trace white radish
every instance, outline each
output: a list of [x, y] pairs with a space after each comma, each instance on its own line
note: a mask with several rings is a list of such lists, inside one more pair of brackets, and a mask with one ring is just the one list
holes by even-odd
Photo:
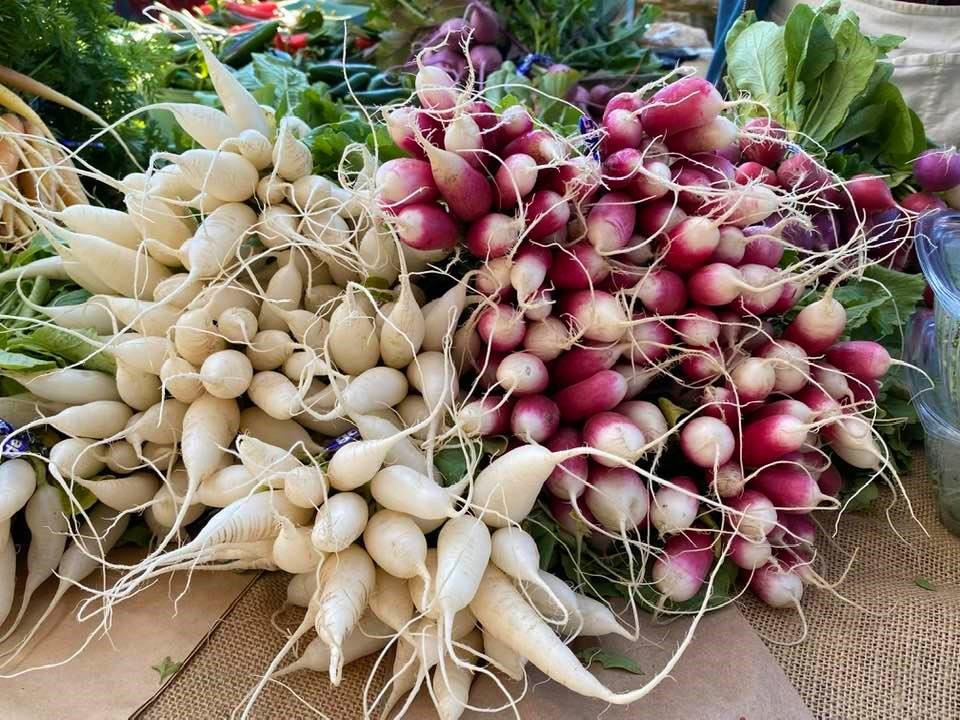
[[311, 542], [311, 528], [295, 526], [288, 518], [279, 518], [281, 526], [280, 532], [274, 541], [272, 555], [274, 563], [282, 570], [294, 574], [314, 571], [323, 561], [324, 557], [322, 553], [317, 552]]
[[115, 376], [119, 393], [122, 401], [135, 410], [142, 411], [159, 402], [163, 395], [161, 379], [156, 375], [120, 364], [117, 368]]
[[193, 149], [178, 155], [170, 153], [157, 153], [156, 157], [176, 164], [181, 170], [185, 179], [192, 185], [214, 197], [229, 203], [244, 202], [254, 195], [259, 179], [256, 167], [240, 154], [232, 152], [219, 150]]
[[223, 508], [238, 500], [250, 495], [261, 482], [250, 470], [242, 465], [229, 465], [218, 470], [202, 480], [196, 492], [196, 498], [198, 503], [211, 507]]
[[[404, 466], [424, 475], [427, 471], [427, 461], [423, 453], [406, 437], [397, 438], [391, 448], [387, 451], [386, 460], [387, 464]], [[390, 421], [374, 415], [356, 415], [352, 419], [364, 440], [374, 440], [393, 439], [398, 435], [399, 431]]]
[[331, 358], [344, 373], [356, 375], [377, 365], [380, 355], [379, 339], [372, 320], [364, 314], [353, 293], [348, 291], [344, 299], [334, 312], [330, 319], [330, 332], [327, 340]]
[[225, 349], [227, 342], [220, 336], [209, 312], [204, 309], [195, 309], [184, 312], [178, 320], [174, 329], [174, 344], [178, 355], [192, 364], [199, 367], [210, 355]]
[[379, 567], [376, 571], [376, 578], [374, 588], [368, 599], [370, 609], [375, 616], [397, 633], [408, 626], [414, 615], [414, 605], [409, 592], [407, 580], [395, 576]]
[[4, 372], [0, 374], [17, 382], [37, 397], [48, 401], [76, 405], [105, 400], [120, 400], [113, 377], [102, 372], [70, 368], [32, 373]]
[[408, 277], [401, 278], [401, 287], [399, 295], [380, 332], [380, 355], [386, 365], [393, 368], [405, 368], [420, 350], [425, 336], [425, 318], [412, 293]]
[[222, 399], [231, 399], [239, 397], [246, 392], [253, 378], [253, 369], [249, 360], [244, 354], [236, 350], [222, 350], [209, 355], [203, 362], [200, 369], [200, 379], [206, 391], [212, 396]]
[[[342, 644], [341, 653], [344, 665], [376, 652], [386, 646], [393, 636], [390, 628], [371, 613], [367, 612], [361, 617], [356, 626], [347, 636]], [[316, 672], [326, 672], [330, 669], [331, 649], [321, 638], [314, 638], [306, 647], [300, 657], [271, 676], [275, 679], [296, 671], [306, 669]]]
[[157, 493], [160, 487], [160, 481], [154, 473], [142, 471], [120, 477], [102, 476], [86, 479], [81, 477], [76, 480], [77, 484], [87, 489], [102, 503], [119, 512], [128, 512], [141, 507], [150, 501]]
[[449, 488], [443, 488], [424, 474], [403, 465], [392, 465], [381, 470], [375, 475], [370, 485], [370, 490], [374, 499], [383, 507], [423, 519], [437, 519], [453, 517], [456, 513], [455, 502], [465, 486], [464, 480]]
[[363, 533], [368, 520], [369, 513], [366, 501], [357, 493], [343, 492], [332, 496], [318, 509], [311, 536], [313, 547], [318, 551], [328, 553], [338, 553], [346, 549]]
[[204, 389], [199, 376], [198, 368], [182, 358], [178, 357], [172, 357], [165, 360], [161, 368], [160, 377], [166, 391], [177, 400], [187, 404], [191, 403], [204, 394]]
[[364, 546], [373, 561], [392, 577], [407, 579], [420, 576], [427, 588], [430, 584], [430, 577], [426, 566], [427, 542], [424, 534], [409, 516], [390, 510], [381, 510], [370, 517], [363, 533]]
[[105, 464], [97, 454], [97, 444], [95, 440], [82, 438], [67, 438], [58, 442], [51, 447], [49, 453], [50, 464], [56, 468], [64, 478], [88, 478], [95, 475], [105, 468]]

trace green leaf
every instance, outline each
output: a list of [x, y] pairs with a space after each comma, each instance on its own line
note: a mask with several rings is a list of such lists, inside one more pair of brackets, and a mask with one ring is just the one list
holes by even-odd
[[[7, 347], [16, 350], [25, 350], [49, 355], [63, 359], [66, 363], [71, 364], [83, 361], [83, 368], [111, 374], [116, 373], [116, 365], [112, 358], [100, 350], [98, 345], [91, 341], [97, 336], [93, 330], [82, 330], [68, 331], [50, 326], [41, 326], [12, 340]], [[83, 336], [89, 340], [76, 337], [75, 333]]]
[[783, 27], [771, 22], [757, 22], [744, 29], [733, 44], [727, 59], [730, 74], [736, 78], [736, 86], [739, 91], [748, 93], [753, 99], [765, 105], [773, 112], [777, 114], [777, 100], [784, 77], [785, 67], [783, 61], [785, 51]]
[[852, 489], [851, 492], [843, 494], [844, 498], [851, 497], [846, 507], [847, 511], [858, 512], [868, 509], [873, 502], [879, 497], [879, 491], [874, 482], [870, 482], [867, 484], [862, 484]]
[[0, 370], [12, 372], [29, 372], [53, 369], [57, 367], [55, 362], [50, 359], [39, 359], [21, 353], [5, 351], [4, 350], [0, 352]]
[[141, 522], [130, 524], [117, 543], [117, 547], [132, 545], [139, 548], [147, 548], [154, 536], [153, 533], [145, 523]]
[[539, 77], [536, 84], [540, 90], [550, 97], [538, 97], [540, 119], [551, 124], [569, 124], [569, 115], [580, 116], [580, 111], [576, 108], [572, 107], [563, 101], [570, 89], [574, 87], [581, 77], [581, 73], [576, 70], [570, 69], [565, 71], [555, 72], [547, 72]]
[[82, 510], [88, 510], [96, 504], [97, 499], [92, 492], [81, 486], [74, 484], [71, 490], [72, 495], [67, 493], [63, 488], [59, 488], [61, 508], [66, 515], [72, 516], [78, 513]]
[[159, 680], [158, 684], [163, 685], [166, 681], [168, 679], [177, 673], [182, 668], [182, 662], [173, 662], [170, 656], [166, 656], [161, 662], [150, 667], [159, 674]]
[[480, 449], [480, 445], [470, 446], [457, 445], [445, 448], [436, 453], [434, 460], [435, 467], [443, 477], [445, 488], [453, 485], [466, 476], [469, 470], [471, 459], [475, 460]]
[[812, 18], [806, 43], [804, 47], [802, 59], [797, 70], [797, 80], [808, 86], [812, 85], [830, 66], [836, 60], [838, 51], [836, 43], [827, 28], [822, 15], [816, 14]]
[[937, 590], [936, 586], [931, 583], [927, 578], [917, 575], [914, 580], [915, 585], [925, 590], [930, 591], [935, 591]]
[[663, 397], [659, 397], [657, 403], [660, 409], [668, 423], [669, 427], [675, 427], [680, 418], [689, 412], [688, 410], [675, 404], [670, 399]]
[[868, 136], [875, 132], [881, 124], [884, 106], [879, 104], [871, 104], [860, 109], [848, 117], [846, 121], [830, 140], [829, 148], [834, 149], [847, 144], [859, 138]]
[[577, 658], [588, 668], [595, 662], [601, 665], [604, 669], [613, 670], [619, 670], [638, 675], [645, 674], [638, 663], [631, 658], [615, 651], [607, 650], [600, 647], [588, 647], [576, 651]]
[[742, 33], [748, 28], [758, 21], [755, 13], [752, 9], [742, 14], [734, 23], [730, 28], [725, 39], [725, 48], [728, 58], [732, 52], [733, 49]]
[[516, 67], [511, 61], [505, 61], [497, 71], [490, 73], [486, 79], [483, 92], [484, 98], [494, 106], [500, 106], [501, 101], [508, 97], [524, 103], [531, 103], [534, 95], [528, 88], [532, 86], [531, 80], [516, 71]]
[[880, 36], [872, 37], [870, 39], [872, 43], [877, 50], [881, 57], [900, 46], [906, 38], [903, 36], [889, 34], [885, 34]]

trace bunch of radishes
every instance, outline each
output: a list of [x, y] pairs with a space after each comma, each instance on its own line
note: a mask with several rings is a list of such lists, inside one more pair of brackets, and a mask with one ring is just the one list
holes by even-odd
[[459, 81], [465, 79], [468, 67], [472, 67], [481, 83], [485, 77], [500, 68], [504, 58], [498, 46], [503, 40], [500, 16], [481, 0], [474, 0], [467, 5], [463, 17], [452, 18], [443, 22], [424, 44], [427, 49], [419, 58], [423, 65], [435, 67], [443, 70]]

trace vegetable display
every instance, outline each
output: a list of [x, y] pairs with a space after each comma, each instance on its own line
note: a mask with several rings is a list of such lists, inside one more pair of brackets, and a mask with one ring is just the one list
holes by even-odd
[[[0, 412], [12, 423], [0, 446], [0, 621], [15, 613], [1, 634], [0, 678], [29, 671], [26, 652], [68, 588], [81, 583], [87, 593], [77, 612], [97, 634], [147, 585], [173, 572], [279, 569], [292, 574], [287, 598], [305, 614], [237, 712], [249, 718], [269, 681], [308, 668], [340, 684], [347, 663], [377, 652], [375, 671], [396, 650], [384, 690], [364, 695], [364, 715], [402, 715], [423, 685], [442, 718], [458, 718], [469, 708], [472, 679], [492, 676], [510, 708], [518, 703], [496, 675], [524, 678], [528, 662], [557, 683], [600, 703], [627, 704], [645, 696], [671, 672], [705, 613], [750, 592], [772, 607], [798, 611], [807, 588], [834, 587], [818, 573], [817, 525], [831, 522], [876, 480], [901, 491], [896, 463], [879, 424], [878, 399], [897, 360], [881, 344], [850, 335], [858, 320], [838, 298], [902, 251], [910, 237], [880, 237], [860, 225], [825, 245], [805, 239], [827, 206], [877, 211], [891, 207], [891, 192], [871, 177], [843, 181], [746, 96], [727, 101], [706, 80], [682, 74], [614, 95], [573, 134], [563, 117], [545, 121], [520, 97], [487, 95], [469, 70], [461, 83], [437, 64], [419, 63], [410, 94], [334, 145], [343, 118], [302, 88], [270, 95], [272, 108], [196, 37], [217, 103], [166, 101], [143, 109], [168, 114], [192, 145], [180, 152], [158, 147], [145, 170], [116, 178], [89, 168], [89, 178], [122, 194], [122, 211], [79, 203], [62, 210], [43, 206], [12, 185], [0, 188], [0, 201], [29, 218], [53, 255], [14, 265], [2, 274], [18, 302], [5, 317], [30, 338], [42, 330], [77, 340], [71, 356], [26, 343], [6, 366]], [[637, 640], [639, 611], [694, 616], [672, 661], [634, 690], [616, 691], [601, 684], [567, 644], [572, 637], [614, 634]], [[30, 533], [24, 600], [13, 609], [16, 562], [9, 521], [22, 510]], [[57, 590], [40, 618], [22, 627], [33, 591], [56, 573]], [[85, 291], [64, 305], [33, 288], [65, 277]], [[127, 565], [108, 555], [113, 546], [147, 535], [145, 556]], [[14, 442], [44, 432], [48, 451]], [[106, 588], [95, 574], [105, 568], [119, 577]], [[898, 211], [912, 222], [921, 212], [902, 204]]]

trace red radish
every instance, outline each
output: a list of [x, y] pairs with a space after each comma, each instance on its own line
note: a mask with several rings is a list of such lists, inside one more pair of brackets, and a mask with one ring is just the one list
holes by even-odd
[[601, 525], [610, 532], [622, 532], [635, 529], [646, 519], [650, 506], [650, 494], [639, 474], [627, 468], [593, 466], [589, 473], [589, 487], [586, 492], [584, 501], [586, 506]]
[[603, 141], [604, 150], [609, 153], [626, 148], [636, 148], [640, 143], [643, 137], [643, 131], [640, 120], [636, 113], [623, 109], [614, 109], [604, 114], [602, 124], [605, 134]]
[[455, 247], [459, 238], [459, 227], [446, 210], [433, 203], [410, 204], [401, 207], [394, 219], [399, 237], [407, 245], [416, 250], [445, 250]]
[[746, 247], [748, 241], [741, 229], [731, 225], [732, 226], [722, 226], [719, 230], [720, 234], [719, 243], [711, 259], [712, 263], [724, 263], [735, 266], [739, 265], [743, 260]]
[[833, 182], [830, 173], [807, 154], [800, 152], [781, 163], [777, 170], [777, 177], [782, 186], [798, 192], [805, 192], [820, 191], [828, 187]]
[[500, 41], [501, 27], [499, 15], [487, 5], [481, 2], [472, 2], [467, 6], [466, 25], [473, 30], [472, 38], [475, 43], [486, 45], [493, 45]]
[[776, 376], [775, 367], [771, 361], [756, 357], [747, 357], [736, 364], [730, 371], [729, 383], [735, 391], [740, 403], [744, 404], [764, 400], [773, 392], [776, 382]]
[[684, 476], [677, 476], [669, 479], [670, 485], [663, 485], [656, 490], [650, 509], [650, 521], [662, 536], [685, 532], [692, 527], [699, 513], [699, 490], [695, 482], [691, 478]]
[[594, 462], [607, 467], [615, 467], [620, 465], [617, 458], [633, 463], [641, 456], [646, 441], [642, 432], [629, 418], [614, 412], [602, 412], [590, 417], [583, 426], [583, 439], [586, 445], [616, 457], [614, 458], [593, 456]]
[[781, 458], [785, 455], [799, 450], [804, 446], [810, 426], [799, 419], [791, 415], [775, 415], [750, 421], [743, 429], [741, 440], [741, 454], [744, 465], [751, 467], [762, 467]]
[[826, 417], [839, 413], [841, 408], [838, 402], [831, 397], [821, 388], [811, 384], [807, 386], [794, 395], [794, 399], [807, 406], [812, 413], [817, 417]]
[[829, 289], [822, 298], [803, 308], [782, 334], [784, 339], [794, 342], [804, 348], [810, 356], [820, 354], [836, 342], [842, 334], [846, 324], [846, 310], [833, 296]]
[[690, 276], [686, 286], [692, 300], [699, 304], [709, 306], [717, 306], [728, 305], [740, 297], [744, 284], [742, 272], [737, 268], [723, 262], [715, 262], [702, 266]]
[[770, 168], [776, 166], [784, 157], [786, 150], [786, 132], [780, 124], [769, 118], [764, 117], [752, 119], [743, 126], [740, 139], [740, 151], [749, 160]]
[[835, 465], [831, 464], [828, 468], [821, 473], [817, 480], [820, 490], [825, 496], [836, 497], [841, 489], [843, 482], [842, 478]]
[[630, 147], [619, 150], [608, 155], [602, 165], [602, 176], [605, 184], [612, 189], [624, 189], [629, 185], [632, 178], [636, 175], [643, 163], [643, 155], [634, 147]]
[[610, 275], [610, 267], [606, 259], [599, 254], [589, 242], [583, 241], [566, 248], [559, 249], [555, 252], [550, 277], [551, 282], [558, 288], [567, 289], [586, 289], [602, 282]]
[[766, 344], [757, 353], [758, 357], [770, 359], [775, 372], [776, 380], [773, 390], [786, 394], [793, 394], [801, 389], [807, 384], [810, 373], [810, 367], [806, 351], [798, 345], [784, 340], [777, 340]]
[[479, 78], [483, 80], [491, 73], [499, 69], [503, 63], [503, 56], [499, 49], [493, 45], [477, 45], [470, 48], [469, 55], [470, 62], [476, 70]]
[[552, 290], [542, 287], [535, 291], [531, 296], [527, 298], [524, 304], [524, 315], [526, 319], [537, 322], [542, 321], [549, 317], [553, 309], [554, 299]]
[[722, 354], [716, 347], [706, 347], [684, 354], [680, 362], [680, 369], [685, 378], [694, 382], [709, 381], [714, 379], [724, 372], [725, 362]]
[[814, 508], [821, 502], [830, 498], [820, 492], [817, 482], [805, 469], [785, 464], [776, 464], [760, 470], [750, 481], [750, 487], [766, 496], [776, 507], [797, 510], [808, 510]]
[[604, 196], [591, 209], [586, 221], [588, 241], [601, 253], [609, 253], [626, 247], [631, 239], [636, 219], [636, 203], [629, 195], [612, 191]]
[[680, 191], [677, 200], [682, 209], [691, 214], [699, 213], [705, 202], [705, 194], [711, 183], [707, 174], [694, 166], [686, 165], [677, 165], [672, 170], [674, 183], [686, 189]]
[[775, 172], [768, 167], [752, 161], [748, 161], [737, 167], [735, 178], [737, 183], [743, 185], [747, 185], [754, 182], [776, 187], [780, 185], [779, 181]]
[[763, 222], [777, 211], [779, 204], [778, 196], [769, 188], [763, 185], [753, 185], [748, 187], [738, 186], [737, 190], [710, 201], [704, 209], [704, 213], [712, 217], [718, 218], [721, 222], [743, 228]]
[[922, 189], [927, 192], [943, 192], [960, 185], [960, 156], [954, 149], [932, 149], [923, 152], [913, 163], [913, 174]]
[[440, 196], [434, 181], [429, 163], [412, 158], [399, 158], [383, 163], [377, 171], [375, 183], [379, 200], [386, 208], [396, 208], [402, 205], [431, 202]]
[[498, 203], [501, 208], [513, 208], [534, 189], [538, 175], [537, 161], [522, 152], [506, 157], [494, 176]]
[[485, 308], [480, 314], [477, 325], [477, 330], [483, 340], [489, 343], [491, 348], [497, 352], [508, 352], [521, 344], [526, 328], [526, 323], [521, 312], [512, 306], [504, 304]]
[[525, 304], [541, 286], [546, 278], [552, 262], [552, 256], [550, 250], [542, 246], [530, 243], [523, 243], [513, 257], [513, 263], [510, 274], [511, 284], [515, 290], [519, 304]]
[[560, 355], [550, 366], [550, 372], [551, 382], [555, 385], [561, 387], [573, 384], [585, 379], [600, 371], [612, 368], [623, 353], [622, 347], [615, 345], [602, 345], [598, 346], [590, 346], [574, 347]]
[[708, 416], [699, 416], [685, 423], [680, 431], [680, 444], [685, 457], [693, 463], [701, 467], [708, 468], [722, 465], [729, 461], [733, 455], [736, 444], [735, 438], [730, 428], [722, 421], [716, 418]]
[[795, 452], [784, 455], [778, 462], [788, 462], [793, 463], [806, 471], [816, 480], [829, 464], [829, 460], [825, 458], [822, 454], [814, 450], [809, 450], [804, 452]]
[[455, 153], [437, 147], [426, 142], [424, 146], [437, 188], [453, 214], [460, 219], [468, 222], [476, 220], [488, 213], [493, 203], [493, 192], [485, 176], [462, 157]]
[[782, 547], [812, 547], [816, 538], [816, 527], [810, 515], [805, 513], [781, 512], [777, 514], [779, 527], [774, 529], [769, 536], [772, 543]]
[[728, 388], [710, 385], [703, 389], [700, 399], [700, 405], [703, 409], [704, 414], [721, 420], [732, 428], [738, 429], [740, 425], [740, 406], [734, 392]]
[[778, 514], [772, 502], [766, 496], [755, 490], [747, 488], [740, 495], [727, 499], [726, 505], [731, 509], [730, 520], [737, 532], [748, 538], [758, 540], [767, 536], [777, 526]]
[[719, 320], [715, 312], [703, 307], [692, 307], [682, 316], [674, 321], [674, 327], [681, 340], [688, 345], [694, 347], [703, 347], [712, 345], [718, 340], [720, 332]]
[[511, 290], [510, 279], [511, 261], [507, 256], [502, 256], [487, 260], [481, 266], [475, 278], [475, 283], [478, 290], [490, 299], [504, 299], [505, 291]]
[[[565, 500], [575, 499], [584, 493], [587, 481], [589, 460], [587, 455], [580, 455], [566, 459], [556, 467], [546, 481], [545, 486], [550, 493], [556, 497]], [[572, 428], [564, 427], [556, 431], [553, 436], [546, 441], [545, 446], [553, 452], [558, 452], [584, 446], [579, 432]]]
[[806, 290], [805, 286], [797, 282], [789, 281], [783, 284], [779, 298], [775, 304], [770, 308], [770, 313], [776, 315], [781, 315], [792, 309], [804, 294]]
[[638, 173], [634, 175], [628, 186], [629, 193], [636, 199], [642, 201], [648, 201], [662, 197], [670, 191], [670, 185], [672, 178], [670, 167], [663, 162], [647, 160], [643, 163]]
[[633, 293], [640, 301], [646, 310], [652, 313], [662, 315], [671, 315], [679, 312], [687, 305], [687, 294], [684, 281], [679, 275], [671, 271], [658, 269], [647, 272], [642, 279], [633, 289]]
[[416, 128], [428, 142], [438, 142], [442, 131], [441, 125], [427, 112], [410, 107], [402, 107], [393, 110], [386, 115], [386, 126], [391, 139], [402, 149], [418, 159], [426, 159], [426, 155], [417, 140]]
[[666, 323], [656, 317], [646, 318], [642, 316], [636, 316], [628, 331], [627, 340], [629, 344], [625, 351], [627, 356], [632, 363], [642, 365], [654, 364], [667, 356], [675, 342], [674, 333]]
[[581, 332], [584, 339], [600, 342], [614, 342], [620, 339], [627, 328], [628, 322], [625, 312], [617, 297], [607, 292], [595, 290], [580, 290], [567, 294], [562, 303], [562, 310], [574, 327]]
[[471, 224], [466, 239], [467, 249], [475, 256], [482, 259], [501, 257], [511, 252], [518, 242], [523, 223], [515, 218], [498, 213], [491, 213]]
[[872, 380], [877, 379], [886, 374], [892, 363], [891, 357], [886, 349], [878, 343], [871, 341], [848, 341], [838, 343], [827, 349], [826, 358], [830, 363], [842, 371], [861, 379]]
[[540, 190], [533, 193], [525, 210], [525, 219], [527, 223], [527, 236], [534, 240], [541, 240], [565, 227], [570, 218], [570, 208], [568, 203], [561, 195], [549, 190]]
[[555, 164], [563, 159], [563, 148], [553, 133], [545, 130], [536, 129], [526, 132], [508, 143], [501, 152], [502, 157], [507, 157], [512, 154], [521, 153], [529, 155], [540, 164]]
[[542, 395], [528, 395], [518, 399], [513, 408], [510, 421], [510, 426], [512, 434], [528, 442], [542, 443], [555, 434], [559, 426], [559, 410], [553, 401]]
[[762, 566], [772, 558], [772, 550], [770, 542], [766, 539], [752, 540], [736, 535], [731, 539], [729, 549], [730, 557], [734, 564], [745, 570], [752, 571]]
[[511, 419], [511, 403], [500, 396], [494, 395], [489, 395], [481, 399], [470, 402], [461, 409], [457, 415], [458, 424], [466, 433], [484, 436], [501, 434], [509, 431]]
[[850, 396], [855, 404], [870, 405], [876, 403], [880, 388], [879, 382], [875, 380], [861, 380], [857, 378], [850, 378], [849, 387]]
[[755, 325], [749, 325], [743, 329], [741, 347], [742, 352], [752, 353], [757, 351], [771, 338], [775, 331], [771, 322], [767, 320], [762, 320], [759, 326]]
[[664, 416], [656, 404], [646, 401], [628, 401], [617, 406], [614, 411], [628, 418], [641, 430], [647, 444], [653, 444], [655, 449], [661, 446], [667, 441], [670, 429]]
[[747, 483], [739, 462], [733, 461], [707, 471], [710, 485], [721, 499], [739, 496]]
[[851, 391], [845, 374], [830, 364], [821, 362], [814, 366], [811, 376], [813, 383], [819, 386], [828, 395], [838, 402], [846, 400], [851, 397]]
[[638, 369], [631, 364], [627, 363], [624, 363], [614, 366], [613, 370], [620, 374], [626, 381], [626, 391], [625, 398], [631, 400], [645, 390], [659, 375], [661, 371], [657, 368]]
[[805, 423], [811, 423], [814, 419], [814, 413], [809, 406], [797, 399], [784, 399], [773, 402], [765, 403], [757, 410], [751, 413], [750, 420], [757, 420], [762, 418], [780, 415], [789, 415], [799, 419]]
[[777, 267], [784, 254], [784, 246], [782, 242], [769, 235], [770, 229], [761, 226], [754, 228], [746, 228], [744, 234], [748, 239], [745, 246], [742, 264], [758, 264], [773, 268]]
[[548, 317], [543, 320], [529, 324], [523, 339], [523, 350], [535, 355], [545, 362], [553, 360], [569, 349], [572, 342], [569, 330], [563, 322], [553, 317]]
[[723, 99], [714, 86], [703, 78], [689, 76], [672, 83], [656, 92], [642, 110], [641, 119], [647, 134], [652, 137], [669, 134], [704, 125], [713, 120], [724, 107]]
[[718, 116], [705, 124], [667, 136], [666, 143], [671, 152], [687, 155], [718, 150], [729, 145], [736, 139], [737, 129], [736, 125], [722, 116]]
[[681, 223], [687, 216], [686, 212], [669, 199], [661, 198], [644, 204], [638, 211], [636, 229], [640, 233], [649, 237], [654, 237], [661, 233], [667, 233]]
[[548, 506], [551, 514], [561, 528], [575, 537], [581, 538], [590, 535], [590, 526], [597, 525], [596, 520], [586, 507], [579, 507], [575, 509], [572, 504], [557, 497], [552, 497], [549, 502]]
[[673, 270], [689, 271], [699, 267], [709, 260], [719, 244], [720, 233], [715, 224], [706, 218], [690, 217], [683, 221], [676, 227], [668, 233], [666, 250], [662, 256], [662, 260], [667, 267]]
[[640, 110], [644, 104], [638, 92], [622, 92], [613, 96], [606, 102], [603, 114], [604, 118], [615, 110], [626, 110], [632, 112]]
[[415, 85], [418, 98], [424, 108], [437, 111], [445, 111], [455, 107], [457, 100], [456, 82], [449, 74], [439, 67], [435, 66], [424, 66], [419, 69], [415, 77]]
[[542, 392], [547, 388], [550, 378], [547, 369], [542, 360], [529, 353], [517, 352], [508, 355], [499, 362], [496, 374], [497, 380], [504, 389], [516, 395], [528, 395]]
[[458, 154], [475, 168], [482, 168], [483, 162], [488, 156], [483, 152], [484, 146], [484, 139], [478, 124], [469, 113], [461, 113], [447, 124], [444, 132], [443, 145], [444, 149]]
[[921, 213], [936, 210], [944, 210], [948, 208], [947, 203], [935, 195], [929, 193], [919, 192], [907, 194], [900, 202], [901, 207], [914, 212]]
[[653, 582], [664, 597], [675, 602], [685, 602], [694, 597], [700, 590], [714, 561], [713, 544], [713, 536], [707, 532], [697, 531], [671, 537], [666, 543], [662, 555], [656, 559], [652, 572]]
[[599, 372], [587, 379], [562, 389], [553, 396], [560, 410], [561, 419], [565, 422], [579, 421], [598, 413], [613, 409], [624, 399], [627, 389], [627, 380], [613, 369]]
[[777, 282], [779, 278], [778, 272], [770, 267], [758, 264], [746, 264], [739, 267], [743, 280], [743, 286], [739, 301], [739, 305], [745, 312], [759, 315], [770, 311], [779, 300], [781, 292], [781, 287]]
[[866, 173], [856, 175], [845, 183], [846, 189], [849, 193], [855, 208], [869, 213], [896, 207], [896, 203], [889, 188], [881, 177]]
[[475, 100], [468, 103], [465, 108], [465, 112], [471, 116], [481, 130], [485, 147], [490, 150], [496, 150], [500, 145], [499, 126], [500, 118], [489, 104], [481, 100]]
[[786, 569], [774, 562], [770, 562], [754, 571], [749, 580], [749, 588], [766, 604], [775, 608], [798, 608], [803, 594], [803, 583], [800, 577], [795, 571]]

